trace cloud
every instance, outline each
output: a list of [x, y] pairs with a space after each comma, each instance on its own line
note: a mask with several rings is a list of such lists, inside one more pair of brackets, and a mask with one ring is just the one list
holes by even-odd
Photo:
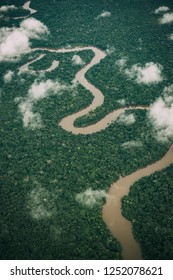
[[162, 6], [158, 8], [153, 12], [156, 14], [163, 12], [166, 12], [170, 9], [166, 6]]
[[4, 77], [4, 82], [7, 83], [11, 82], [12, 78], [14, 74], [14, 72], [9, 70], [4, 76], [3, 79]]
[[23, 116], [23, 124], [25, 128], [28, 127], [30, 127], [32, 129], [40, 128], [42, 126], [41, 121], [41, 116], [37, 113], [33, 113], [33, 105], [31, 101], [30, 100], [26, 100], [26, 101], [21, 102], [18, 107], [20, 112]]
[[0, 61], [14, 61], [17, 59], [23, 54], [24, 54], [31, 51], [30, 46], [31, 46], [30, 39], [39, 39], [41, 38], [43, 34], [48, 34], [48, 30], [46, 26], [38, 20], [31, 18], [22, 21], [19, 28], [4, 28], [4, 27], [0, 29]]
[[123, 106], [125, 106], [126, 102], [124, 98], [122, 99], [117, 100], [117, 103]]
[[161, 19], [159, 19], [160, 24], [165, 24], [172, 23], [173, 21], [173, 13], [165, 13]]
[[111, 12], [105, 11], [104, 10], [101, 14], [96, 17], [96, 21], [97, 20], [102, 17], [104, 18], [105, 17], [110, 17], [111, 16]]
[[0, 36], [5, 37], [5, 38], [0, 45], [0, 61], [13, 61], [17, 58], [22, 54], [26, 53], [30, 51], [30, 47], [29, 38], [19, 29], [13, 29], [9, 30], [9, 28], [4, 28], [0, 30]]
[[106, 192], [103, 190], [93, 190], [90, 188], [87, 189], [87, 190], [76, 195], [76, 201], [79, 203], [83, 205], [91, 208], [96, 205], [101, 203], [103, 198], [106, 198], [107, 196]]
[[43, 220], [52, 218], [52, 216], [54, 216], [56, 212], [54, 202], [50, 193], [47, 189], [41, 186], [37, 185], [28, 195], [28, 197], [27, 208], [29, 209], [31, 217], [36, 220]]
[[48, 29], [43, 23], [36, 19], [32, 18], [27, 18], [29, 19], [25, 19], [20, 25], [21, 28], [27, 36], [29, 38], [40, 39], [41, 36], [49, 33]]
[[130, 69], [125, 69], [125, 74], [136, 81], [138, 83], [150, 84], [155, 83], [161, 82], [163, 79], [163, 77], [161, 75], [161, 71], [163, 67], [159, 64], [156, 64], [152, 62], [148, 62], [144, 67], [142, 67], [137, 64], [132, 66], [133, 67], [129, 70]]
[[47, 81], [38, 82], [38, 80], [35, 80], [28, 91], [28, 93], [27, 98], [23, 99], [24, 98], [17, 98], [15, 101], [19, 104], [18, 107], [20, 113], [22, 114], [23, 122], [24, 127], [27, 128], [27, 127], [32, 129], [41, 128], [42, 126], [42, 122], [41, 117], [39, 113], [34, 113], [33, 110], [34, 106], [38, 101], [43, 99], [51, 95], [55, 94], [59, 94], [59, 95], [65, 90], [74, 88], [74, 87], [73, 83], [72, 86], [61, 85], [58, 81], [54, 82], [52, 80], [48, 79]]
[[129, 125], [133, 124], [134, 122], [135, 124], [136, 119], [135, 121], [135, 117], [134, 114], [130, 113], [132, 114], [128, 114], [124, 113], [123, 114], [122, 113], [118, 119], [118, 122], [122, 124]]
[[7, 5], [5, 6], [1, 6], [0, 8], [0, 12], [8, 12], [10, 10], [15, 10], [18, 8], [16, 6], [12, 5]]
[[116, 65], [122, 70], [126, 65], [127, 61], [127, 57], [122, 57], [122, 58], [117, 60], [115, 63], [115, 65]]
[[124, 142], [121, 146], [123, 147], [121, 148], [127, 149], [132, 148], [135, 147], [133, 148], [140, 147], [142, 146], [142, 142], [140, 141], [136, 141], [132, 140], [133, 141]]
[[42, 99], [48, 96], [49, 95], [57, 93], [60, 93], [60, 91], [65, 90], [67, 87], [65, 85], [61, 85], [58, 81], [54, 82], [51, 80], [49, 79], [45, 82], [40, 82], [36, 81], [34, 82], [29, 90], [29, 98], [34, 101], [39, 101], [37, 100]]
[[173, 32], [169, 37], [170, 40], [173, 40]]
[[114, 53], [115, 49], [115, 47], [111, 46], [107, 46], [106, 53], [108, 55], [112, 55], [110, 54]]
[[149, 117], [154, 127], [154, 129], [156, 133], [156, 137], [158, 141], [165, 142], [173, 138], [173, 85], [171, 85], [167, 87], [166, 86], [163, 92], [163, 97], [158, 98], [155, 103], [151, 106], [151, 108], [149, 112]]
[[84, 65], [85, 63], [81, 58], [79, 55], [74, 55], [72, 58], [73, 65]]

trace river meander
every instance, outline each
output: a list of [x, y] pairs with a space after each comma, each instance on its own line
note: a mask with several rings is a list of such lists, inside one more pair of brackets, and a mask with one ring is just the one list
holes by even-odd
[[[140, 247], [138, 243], [134, 238], [132, 232], [132, 224], [124, 218], [121, 213], [121, 200], [123, 196], [127, 195], [132, 185], [144, 176], [148, 176], [170, 165], [173, 161], [173, 146], [171, 146], [165, 156], [163, 156], [160, 160], [134, 172], [126, 177], [122, 177], [117, 181], [111, 185], [107, 201], [103, 208], [103, 219], [113, 236], [118, 239], [122, 246], [122, 255], [124, 259], [141, 259], [142, 255]], [[90, 134], [98, 132], [105, 129], [113, 122], [115, 122], [119, 116], [127, 110], [133, 109], [149, 109], [149, 107], [143, 106], [131, 106], [118, 109], [111, 112], [94, 124], [84, 127], [75, 127], [74, 123], [78, 118], [86, 115], [90, 112], [93, 111], [104, 103], [104, 97], [103, 93], [88, 81], [85, 77], [86, 72], [92, 67], [100, 62], [106, 55], [106, 53], [95, 47], [91, 46], [84, 47], [78, 46], [80, 47], [55, 49], [47, 48], [36, 48], [31, 50], [34, 51], [38, 50], [43, 51], [47, 51], [57, 53], [61, 53], [80, 52], [86, 50], [91, 50], [94, 52], [94, 56], [92, 60], [78, 71], [75, 78], [81, 85], [92, 93], [93, 97], [92, 103], [84, 109], [71, 115], [67, 116], [60, 121], [59, 125], [65, 130], [73, 133], [74, 134]], [[26, 71], [31, 63], [43, 57], [41, 54], [38, 58], [20, 67], [20, 71]]]

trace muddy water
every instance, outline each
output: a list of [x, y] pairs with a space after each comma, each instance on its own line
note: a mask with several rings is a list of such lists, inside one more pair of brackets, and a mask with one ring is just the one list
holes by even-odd
[[113, 236], [118, 239], [122, 246], [122, 254], [123, 258], [129, 260], [134, 259], [138, 260], [141, 259], [141, 251], [138, 244], [135, 240], [132, 233], [132, 227], [131, 223], [124, 218], [121, 213], [121, 198], [128, 194], [130, 187], [137, 181], [143, 177], [148, 176], [152, 174], [157, 171], [159, 171], [173, 163], [173, 144], [169, 149], [167, 153], [161, 159], [154, 163], [131, 174], [125, 177], [121, 177], [118, 181], [112, 184], [109, 191], [109, 195], [106, 203], [103, 208], [103, 218], [105, 222], [110, 230]]
[[44, 54], [40, 54], [37, 58], [29, 62], [24, 65], [23, 64], [20, 68], [19, 66], [19, 72], [28, 71], [33, 71], [28, 69], [29, 65], [30, 65], [35, 62], [41, 59], [46, 55]]
[[68, 116], [62, 119], [59, 124], [64, 130], [71, 132], [75, 134], [90, 134], [98, 132], [105, 129], [107, 127], [118, 118], [120, 114], [121, 114], [127, 110], [134, 109], [146, 109], [146, 106], [140, 106], [126, 107], [121, 109], [115, 110], [107, 115], [95, 124], [84, 127], [74, 127], [74, 121], [80, 117], [87, 115], [89, 112], [93, 111], [104, 103], [104, 97], [103, 93], [88, 81], [85, 77], [86, 72], [95, 65], [99, 63], [103, 59], [106, 57], [106, 53], [95, 47], [90, 46], [86, 47], [82, 47], [68, 48], [69, 49], [63, 48], [59, 49], [41, 48], [36, 48], [32, 50], [45, 50], [50, 52], [63, 53], [68, 53], [72, 52], [88, 50], [92, 50], [95, 55], [91, 61], [80, 70], [76, 73], [75, 80], [79, 82], [81, 85], [92, 93], [93, 97], [92, 103], [84, 109], [78, 112]]
[[50, 72], [56, 69], [59, 65], [59, 61], [55, 60], [54, 60], [51, 65], [50, 67], [43, 71], [47, 72]]
[[13, 17], [13, 19], [23, 19], [28, 17], [32, 14], [36, 13], [38, 11], [31, 8], [30, 9], [30, 5], [31, 1], [27, 1], [22, 7], [24, 8], [22, 9], [29, 10], [30, 14], [26, 16], [17, 17]]
[[30, 5], [31, 1], [27, 1], [23, 6], [23, 8], [30, 11], [30, 14], [33, 14], [37, 12], [38, 11], [31, 8], [30, 9]]
[[19, 72], [29, 71], [36, 72], [50, 72], [57, 68], [59, 64], [59, 61], [55, 60], [52, 63], [50, 67], [44, 70], [40, 70], [34, 71], [36, 70], [30, 70], [28, 69], [29, 65], [30, 65], [37, 61], [42, 59], [45, 55], [46, 54], [41, 54], [35, 59], [34, 59], [31, 61], [25, 64], [20, 67], [19, 68]]
[[[128, 194], [130, 187], [137, 181], [143, 177], [151, 175], [155, 172], [167, 167], [173, 162], [173, 145], [171, 147], [164, 157], [160, 160], [125, 177], [120, 178], [118, 181], [111, 185], [108, 198], [106, 203], [103, 208], [103, 218], [113, 236], [119, 240], [122, 246], [122, 255], [124, 259], [134, 259], [138, 260], [142, 258], [140, 249], [139, 245], [134, 238], [132, 232], [132, 227], [131, 223], [124, 218], [121, 213], [121, 198]], [[91, 62], [86, 65], [76, 74], [75, 79], [84, 87], [92, 93], [93, 97], [93, 101], [89, 106], [82, 110], [73, 114], [62, 119], [59, 124], [62, 128], [75, 134], [90, 134], [98, 132], [104, 129], [117, 120], [118, 116], [127, 110], [134, 109], [150, 109], [145, 106], [135, 106], [122, 108], [114, 111], [108, 114], [98, 122], [92, 125], [85, 127], [75, 127], [74, 124], [75, 120], [80, 117], [86, 115], [90, 112], [95, 110], [99, 106], [101, 106], [104, 102], [104, 96], [101, 91], [89, 82], [85, 77], [86, 72], [92, 67], [100, 62], [106, 55], [105, 53], [97, 48], [88, 46], [90, 47], [77, 47], [69, 49], [61, 48], [63, 49], [37, 48], [32, 50], [40, 50], [52, 52], [62, 53], [66, 53], [87, 50], [92, 50], [95, 55]], [[27, 66], [22, 66], [25, 68]]]

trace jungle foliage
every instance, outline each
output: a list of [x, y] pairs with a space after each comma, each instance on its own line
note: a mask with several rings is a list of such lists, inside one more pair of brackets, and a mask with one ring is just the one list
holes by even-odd
[[[136, 123], [128, 126], [117, 122], [112, 124], [106, 129], [91, 135], [74, 135], [63, 130], [58, 124], [63, 118], [88, 106], [93, 100], [92, 94], [80, 85], [76, 89], [64, 91], [61, 95], [54, 95], [44, 99], [34, 105], [34, 111], [40, 113], [44, 125], [36, 130], [23, 127], [22, 117], [15, 100], [20, 97], [27, 98], [28, 90], [36, 79], [40, 79], [37, 72], [19, 74], [18, 70], [20, 66], [37, 57], [42, 51], [36, 51], [25, 55], [16, 63], [6, 62], [1, 62], [1, 73], [0, 110], [1, 118], [0, 131], [1, 135], [0, 144], [1, 149], [0, 160], [2, 165], [0, 169], [0, 259], [121, 259], [121, 245], [111, 235], [102, 219], [102, 208], [104, 201], [90, 208], [80, 204], [75, 199], [76, 195], [88, 189], [108, 191], [111, 184], [121, 176], [125, 176], [161, 158], [166, 152], [171, 143], [159, 143], [153, 133], [152, 127], [147, 118], [147, 110], [132, 110], [128, 112], [135, 114]], [[96, 46], [104, 51], [112, 47], [116, 49], [97, 65], [88, 71], [86, 75], [87, 79], [102, 91], [105, 97], [104, 104], [89, 114], [76, 120], [75, 126], [85, 126], [96, 122], [108, 113], [123, 106], [117, 101], [125, 98], [126, 106], [135, 105], [149, 105], [157, 99], [163, 90], [164, 86], [173, 82], [172, 67], [173, 54], [172, 43], [167, 38], [171, 31], [171, 26], [159, 26], [157, 16], [152, 13], [164, 1], [112, 0], [67, 0], [45, 1], [35, 0], [31, 2], [31, 8], [38, 10], [33, 16], [44, 23], [50, 29], [50, 34], [47, 40], [32, 40], [32, 47], [44, 47], [57, 48], [70, 46]], [[123, 199], [123, 213], [125, 217], [133, 222], [134, 233], [141, 246], [144, 258], [163, 259], [172, 258], [172, 194], [171, 190], [172, 166], [162, 172], [157, 173], [148, 178], [143, 178], [132, 187], [129, 195]], [[143, 64], [153, 61], [163, 65], [163, 74], [165, 78], [161, 84], [149, 86], [137, 84], [125, 76], [116, 65], [116, 60], [127, 57], [127, 68], [137, 63]], [[57, 60], [61, 63], [54, 71], [45, 74], [44, 80], [49, 79], [70, 85], [81, 66], [73, 66], [71, 60], [74, 53], [64, 54], [56, 54], [45, 51], [46, 57], [30, 65], [30, 69], [39, 70], [48, 68], [53, 60]], [[20, 9], [6, 15], [6, 19], [1, 18], [1, 27], [8, 27], [19, 26], [20, 20], [15, 20], [11, 17], [27, 15], [27, 11]], [[124, 149], [122, 144], [132, 140], [141, 141], [142, 146]], [[2, 0], [1, 6], [13, 4], [19, 7], [24, 4], [24, 0]], [[92, 59], [93, 55], [92, 51], [76, 52], [87, 63]], [[14, 71], [12, 82], [4, 83], [3, 76], [9, 70]], [[112, 17], [95, 19], [104, 10], [112, 12]], [[167, 0], [163, 4], [173, 8], [173, 1]]]
[[172, 209], [173, 202], [173, 198], [172, 194], [173, 190], [172, 182], [173, 176], [173, 165], [172, 165], [161, 172], [157, 172], [150, 177], [146, 177], [142, 179], [131, 187], [129, 195], [123, 198], [123, 213], [126, 218], [132, 222], [133, 226], [133, 231], [135, 236], [142, 246], [142, 250], [144, 259], [155, 259], [159, 260], [168, 259], [173, 260], [173, 236], [172, 232], [173, 224], [173, 207]]

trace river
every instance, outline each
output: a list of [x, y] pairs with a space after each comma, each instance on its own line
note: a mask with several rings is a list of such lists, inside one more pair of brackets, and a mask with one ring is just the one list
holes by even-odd
[[[124, 259], [134, 259], [138, 260], [142, 258], [142, 255], [140, 247], [138, 243], [134, 238], [132, 232], [132, 224], [123, 217], [121, 213], [121, 199], [128, 194], [130, 187], [137, 181], [144, 177], [152, 174], [157, 171], [161, 170], [173, 163], [173, 146], [171, 146], [166, 155], [156, 162], [145, 167], [125, 177], [122, 177], [117, 181], [111, 185], [107, 201], [103, 208], [103, 219], [113, 236], [118, 239], [122, 246], [122, 255]], [[62, 119], [59, 124], [64, 130], [69, 131], [75, 134], [90, 134], [98, 132], [108, 127], [111, 123], [116, 121], [119, 116], [127, 110], [136, 109], [149, 109], [149, 107], [143, 106], [131, 106], [118, 109], [111, 112], [94, 124], [84, 127], [75, 127], [74, 123], [79, 117], [87, 115], [89, 112], [93, 111], [104, 103], [104, 97], [103, 93], [88, 81], [85, 77], [86, 72], [92, 67], [97, 64], [106, 57], [106, 53], [95, 47], [89, 46], [85, 47], [81, 47], [53, 49], [49, 48], [36, 48], [31, 50], [34, 51], [38, 50], [58, 53], [81, 52], [79, 51], [89, 50], [93, 51], [95, 55], [91, 61], [80, 69], [75, 76], [75, 80], [79, 82], [81, 85], [92, 93], [93, 97], [92, 103], [87, 107]], [[37, 60], [36, 59], [20, 67], [20, 70], [28, 70], [28, 65]], [[42, 59], [41, 54], [37, 59]]]
[[134, 259], [139, 260], [142, 258], [140, 249], [139, 245], [134, 238], [132, 232], [132, 224], [122, 216], [121, 209], [121, 199], [126, 195], [128, 195], [130, 187], [136, 182], [145, 176], [149, 176], [155, 172], [163, 169], [173, 163], [173, 144], [169, 149], [167, 153], [159, 160], [154, 163], [147, 166], [125, 177], [122, 177], [117, 181], [112, 184], [109, 190], [109, 193], [107, 201], [103, 208], [103, 218], [105, 222], [110, 230], [113, 236], [118, 239], [122, 246], [122, 253], [123, 259], [130, 260]]

